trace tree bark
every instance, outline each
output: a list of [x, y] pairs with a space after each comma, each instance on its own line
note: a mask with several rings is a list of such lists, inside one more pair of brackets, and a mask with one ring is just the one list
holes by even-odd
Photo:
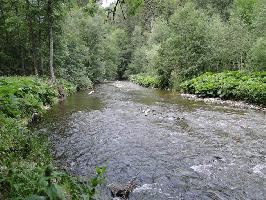
[[33, 63], [33, 67], [35, 75], [38, 76], [37, 60], [36, 55], [36, 46], [35, 42], [33, 29], [32, 16], [30, 9], [30, 4], [29, 0], [26, 0], [27, 8], [27, 14], [28, 12], [27, 16], [28, 20], [29, 34], [30, 41], [31, 47], [31, 52], [30, 50], [31, 54]]
[[44, 65], [43, 61], [44, 63], [42, 55], [40, 55], [40, 62], [41, 74], [44, 75], [45, 75], [44, 69]]
[[[20, 60], [20, 64], [22, 68], [22, 75], [25, 75], [26, 74], [25, 69], [25, 63], [24, 50], [23, 45], [21, 42], [19, 45]], [[20, 32], [21, 28], [19, 24], [17, 22], [16, 24], [17, 33], [18, 37], [18, 41], [22, 41], [21, 33]], [[15, 7], [15, 12], [17, 17], [19, 17], [19, 13], [17, 4], [13, 7]], [[1, 7], [0, 9], [1, 11]]]
[[155, 16], [154, 9], [155, 9], [154, 6], [154, 1], [152, 0], [144, 0], [144, 6], [143, 19], [143, 23], [145, 30], [151, 30], [151, 23], [154, 17], [155, 17], [154, 14]]
[[50, 80], [53, 84], [55, 81], [54, 67], [53, 63], [54, 55], [53, 36], [53, 0], [48, 0], [47, 7], [48, 24], [49, 34], [49, 66], [50, 76]]
[[[41, 26], [42, 28], [41, 17], [39, 13], [38, 18], [38, 40], [37, 38], [38, 44], [37, 46], [38, 50], [38, 61], [40, 68], [40, 74], [43, 75], [44, 75], [43, 60], [42, 45], [42, 30]], [[40, 0], [38, 0], [37, 3], [38, 7], [41, 7]]]

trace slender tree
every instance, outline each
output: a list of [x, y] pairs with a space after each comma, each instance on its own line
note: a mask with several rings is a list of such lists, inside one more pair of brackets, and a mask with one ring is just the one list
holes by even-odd
[[36, 53], [36, 45], [34, 33], [33, 24], [33, 19], [32, 19], [33, 17], [30, 6], [31, 6], [29, 0], [26, 0], [26, 5], [27, 17], [29, 32], [29, 37], [31, 48], [30, 53], [31, 51], [31, 56], [32, 58], [34, 71], [36, 76], [38, 76], [37, 60]]
[[48, 0], [47, 5], [47, 16], [48, 20], [49, 42], [49, 65], [50, 77], [50, 81], [53, 83], [55, 81], [54, 64], [54, 47], [53, 42], [54, 44], [53, 35], [53, 0]]

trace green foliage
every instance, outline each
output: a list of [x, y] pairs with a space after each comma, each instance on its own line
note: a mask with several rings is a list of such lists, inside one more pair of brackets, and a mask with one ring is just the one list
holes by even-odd
[[52, 105], [55, 101], [57, 96], [57, 92], [54, 86], [49, 85], [42, 80], [37, 78], [31, 77], [0, 77], [0, 105], [2, 113], [9, 117], [18, 118], [28, 117], [30, 115], [34, 112], [41, 112], [44, 105]]
[[128, 67], [126, 71], [126, 74], [135, 74], [144, 73], [155, 74], [156, 72], [156, 66], [158, 58], [158, 51], [160, 47], [161, 42], [165, 41], [170, 35], [170, 30], [165, 20], [161, 18], [157, 18], [151, 25], [151, 32], [147, 34], [143, 33], [143, 30], [138, 26], [135, 27], [133, 34], [131, 38], [131, 44], [133, 48], [133, 51], [130, 64], [129, 63]]
[[[90, 88], [92, 84], [106, 80], [124, 79], [133, 74], [145, 73], [159, 76], [161, 88], [173, 87], [178, 88], [178, 83], [191, 78], [207, 71], [218, 72], [226, 70], [264, 70], [265, 61], [264, 44], [266, 31], [265, 27], [266, 7], [266, 0], [182, 0], [178, 1], [172, 0], [129, 0], [121, 1], [114, 9], [114, 4], [104, 10], [95, 0], [85, 1], [53, 1], [52, 9], [53, 13], [54, 49], [55, 53], [54, 60], [56, 75], [73, 83], [80, 89]], [[14, 2], [6, 1], [1, 2], [0, 35], [0, 64], [1, 68], [0, 74], [32, 74], [35, 69], [41, 74], [48, 74], [49, 58], [48, 52], [49, 44], [47, 2], [37, 0], [35, 1], [18, 1]], [[26, 101], [33, 101], [30, 96]], [[114, 21], [113, 17], [112, 8], [115, 13]], [[105, 11], [110, 12], [107, 17]]]
[[101, 45], [101, 53], [100, 51], [101, 63], [102, 75], [103, 79], [108, 79], [110, 80], [126, 78], [123, 76], [128, 65], [130, 54], [131, 56], [131, 50], [129, 47], [129, 39], [127, 34], [126, 31], [120, 28], [116, 28], [111, 30], [111, 31], [102, 42]]
[[254, 17], [254, 9], [257, 2], [257, 0], [235, 0], [234, 3], [234, 10], [235, 14], [239, 16], [247, 25], [251, 25]]
[[256, 37], [264, 37], [266, 33], [266, 19], [265, 21], [266, 15], [266, 4], [265, 0], [257, 0], [257, 3], [254, 9], [254, 16], [252, 20], [252, 34]]
[[[97, 81], [99, 74], [97, 74], [98, 68], [99, 66], [97, 58], [95, 58], [95, 54], [97, 54], [98, 50], [98, 44], [101, 37], [102, 37], [100, 33], [102, 25], [99, 25], [99, 20], [95, 20], [96, 17], [92, 17], [86, 14], [80, 9], [73, 9], [65, 18], [62, 27], [64, 31], [64, 35], [60, 39], [58, 42], [59, 46], [57, 47], [56, 54], [56, 62], [59, 66], [57, 69], [58, 76], [63, 78], [77, 85], [80, 89], [84, 89], [88, 88], [92, 86], [92, 81]], [[92, 69], [92, 64], [94, 66]]]
[[47, 150], [49, 149], [47, 145], [44, 145], [47, 143], [47, 139], [37, 135], [36, 133], [30, 132], [25, 126], [23, 121], [12, 118], [7, 117], [2, 113], [0, 111], [0, 126], [1, 124], [0, 133], [0, 158], [1, 166], [10, 165], [13, 161], [19, 162], [25, 160], [31, 160], [35, 162], [42, 163], [50, 162], [51, 159]]
[[69, 82], [63, 79], [57, 79], [57, 85], [51, 85], [44, 79], [33, 77], [0, 77], [0, 104], [1, 112], [8, 117], [17, 118], [29, 118], [35, 112], [41, 114], [45, 105], [52, 105], [56, 102], [58, 95], [58, 87], [59, 85], [63, 87], [67, 95], [76, 91], [76, 86]]
[[145, 67], [146, 67], [148, 63], [146, 54], [146, 50], [145, 47], [139, 47], [141, 48], [137, 48], [133, 53], [131, 62], [128, 67], [126, 71], [126, 75], [131, 74], [131, 75], [135, 74], [144, 73], [145, 71]]
[[66, 95], [76, 91], [76, 86], [63, 79], [58, 79], [56, 85], [49, 85], [45, 79], [33, 77], [0, 77], [0, 105], [1, 109], [0, 114], [0, 179], [1, 195], [4, 195], [4, 199], [15, 199], [19, 200], [26, 199], [48, 199], [53, 200], [70, 198], [73, 199], [92, 199], [95, 194], [97, 185], [103, 183], [103, 174], [106, 168], [97, 168], [97, 176], [85, 182], [82, 182], [66, 173], [53, 168], [51, 152], [49, 151], [50, 145], [46, 137], [28, 129], [26, 126], [33, 112], [42, 113], [45, 105], [52, 105], [58, 96], [58, 88], [59, 86], [64, 88]]
[[253, 65], [253, 68], [252, 66], [251, 70], [255, 70], [264, 71], [266, 70], [266, 37], [261, 37], [263, 38], [258, 38], [258, 40], [253, 45], [253, 46], [250, 51], [250, 63], [254, 64]]
[[229, 71], [221, 73], [214, 74], [210, 73], [206, 73], [193, 79], [187, 81], [181, 84], [181, 89], [182, 87], [183, 92], [188, 93], [195, 94], [204, 97], [218, 97], [224, 99], [242, 100], [251, 103], [253, 103], [265, 106], [266, 100], [266, 72], [249, 73], [237, 71]]
[[158, 77], [153, 76], [144, 74], [139, 74], [135, 75], [131, 75], [129, 78], [129, 80], [137, 84], [141, 85], [145, 87], [150, 87], [155, 88], [159, 87], [160, 83], [160, 79], [159, 81]]
[[208, 44], [209, 42], [210, 51], [205, 55], [209, 57], [208, 71], [218, 71], [227, 70], [242, 69], [246, 67], [247, 59], [247, 55], [249, 51], [251, 43], [251, 35], [249, 30], [247, 26], [241, 21], [237, 18], [231, 18], [229, 22], [224, 22], [218, 17], [213, 17], [209, 25], [209, 37]]
[[[53, 7], [54, 31], [55, 69], [57, 77], [61, 77], [77, 85], [79, 89], [90, 88], [92, 84], [106, 80], [124, 79], [133, 74], [145, 73], [158, 76], [160, 80], [160, 88], [166, 88], [171, 87], [178, 88], [178, 83], [191, 78], [207, 71], [216, 72], [227, 70], [264, 70], [265, 61], [264, 44], [266, 31], [265, 27], [266, 7], [266, 0], [184, 0], [180, 1], [170, 0], [156, 0], [152, 1], [134, 0], [121, 1], [121, 7], [112, 5], [105, 10], [93, 0], [89, 1], [71, 1], [67, 2], [55, 1]], [[0, 6], [3, 11], [0, 21], [0, 43], [0, 61], [1, 69], [0, 74], [29, 74], [33, 72], [36, 65], [40, 73], [47, 74], [49, 65], [48, 44], [49, 39], [47, 28], [48, 17], [47, 10], [47, 2], [37, 1], [20, 1], [12, 2], [4, 1]], [[112, 8], [115, 13], [114, 21], [111, 12]], [[110, 13], [106, 16], [105, 11]]]
[[234, 0], [193, 0], [199, 8], [203, 8], [211, 15], [215, 14], [213, 15], [219, 14], [223, 19], [224, 20], [228, 20], [228, 19], [230, 16], [230, 10], [234, 2]]
[[75, 178], [64, 172], [59, 171], [51, 165], [47, 165], [39, 166], [34, 163], [24, 163], [14, 164], [7, 170], [2, 168], [2, 175], [0, 179], [0, 184], [4, 189], [3, 193], [7, 199], [28, 200], [33, 199], [47, 199], [51, 200], [64, 199], [71, 199], [75, 200], [86, 199], [91, 200], [96, 193], [96, 187], [104, 181], [103, 175], [105, 172], [105, 168], [97, 168], [97, 175], [93, 178], [87, 181], [82, 182], [76, 178]]
[[148, 38], [148, 46], [157, 45], [161, 43], [167, 39], [171, 34], [171, 30], [169, 26], [168, 25], [166, 20], [162, 18], [156, 18], [152, 23], [150, 35], [149, 33]]
[[132, 15], [135, 14], [138, 8], [142, 5], [143, 5], [144, 1], [145, 0], [125, 0], [127, 1], [123, 1], [128, 5], [129, 9], [129, 13]]
[[73, 84], [73, 83], [61, 78], [60, 78], [56, 80], [56, 84], [57, 86], [61, 86], [63, 87], [65, 92], [66, 92], [66, 95], [72, 94], [77, 91], [77, 85]]
[[162, 87], [170, 87], [169, 78], [173, 70], [178, 71], [181, 78], [188, 78], [198, 74], [199, 72], [204, 71], [207, 64], [208, 58], [205, 56], [208, 51], [206, 26], [207, 26], [206, 16], [200, 10], [196, 10], [195, 5], [190, 2], [183, 7], [176, 11], [171, 18], [170, 26], [171, 28], [171, 35], [166, 41], [162, 42], [161, 47], [159, 50], [159, 56], [157, 65], [158, 73], [161, 79]]
[[132, 50], [131, 51], [130, 44], [128, 34], [125, 30], [121, 29], [117, 29], [116, 32], [117, 32], [116, 37], [117, 37], [116, 44], [119, 50], [119, 64], [117, 67], [117, 78], [119, 79], [123, 79], [128, 77], [125, 77], [125, 72], [127, 68], [131, 58], [131, 54]]
[[[264, 0], [237, 1], [227, 0], [220, 1], [212, 0], [206, 1], [182, 1], [175, 8], [173, 13], [166, 17], [162, 14], [153, 20], [151, 24], [151, 31], [147, 31], [136, 26], [141, 34], [135, 34], [136, 29], [132, 35], [132, 41], [133, 51], [130, 63], [128, 67], [127, 74], [132, 74], [145, 73], [159, 76], [161, 88], [173, 88], [178, 89], [181, 82], [208, 71], [215, 72], [220, 72], [226, 70], [244, 70], [248, 71], [259, 70], [264, 70], [265, 66], [264, 39], [265, 41], [265, 18], [266, 4]], [[153, 6], [157, 4], [154, 1]]]
[[103, 23], [105, 16], [100, 11], [93, 14], [93, 16], [89, 15], [81, 8], [71, 9], [71, 12], [66, 16], [62, 25], [64, 32], [63, 37], [60, 37], [59, 44], [57, 51], [56, 63], [58, 64], [57, 72], [58, 76], [76, 84], [81, 89], [85, 89], [92, 86], [93, 83], [101, 82], [105, 80], [113, 80], [119, 78], [123, 78], [124, 72], [128, 64], [130, 52], [128, 36], [125, 30], [112, 26], [107, 23]]

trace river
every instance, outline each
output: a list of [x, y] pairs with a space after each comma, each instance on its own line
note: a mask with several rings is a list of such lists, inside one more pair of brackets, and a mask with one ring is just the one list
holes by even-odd
[[[107, 184], [114, 183], [126, 183], [134, 177], [136, 177], [137, 188], [131, 193], [129, 199], [136, 200], [192, 199], [266, 199], [266, 113], [249, 109], [240, 109], [184, 99], [177, 93], [153, 89], [144, 88], [129, 82], [111, 82], [95, 86], [94, 92], [87, 91], [74, 94], [48, 111], [39, 127], [41, 131], [48, 134], [53, 144], [53, 150], [57, 165], [80, 177], [89, 177], [94, 174], [96, 166], [106, 166], [107, 170], [105, 175]], [[99, 200], [112, 199], [108, 188], [103, 185], [100, 189]]]

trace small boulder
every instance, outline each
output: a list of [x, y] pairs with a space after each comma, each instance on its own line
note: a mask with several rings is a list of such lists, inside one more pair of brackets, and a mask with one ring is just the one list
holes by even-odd
[[128, 199], [130, 193], [135, 189], [137, 185], [136, 184], [133, 179], [132, 181], [131, 179], [128, 183], [124, 184], [120, 184], [114, 183], [108, 185], [107, 187], [111, 190], [111, 194], [113, 198], [120, 197], [118, 198], [124, 199]]

